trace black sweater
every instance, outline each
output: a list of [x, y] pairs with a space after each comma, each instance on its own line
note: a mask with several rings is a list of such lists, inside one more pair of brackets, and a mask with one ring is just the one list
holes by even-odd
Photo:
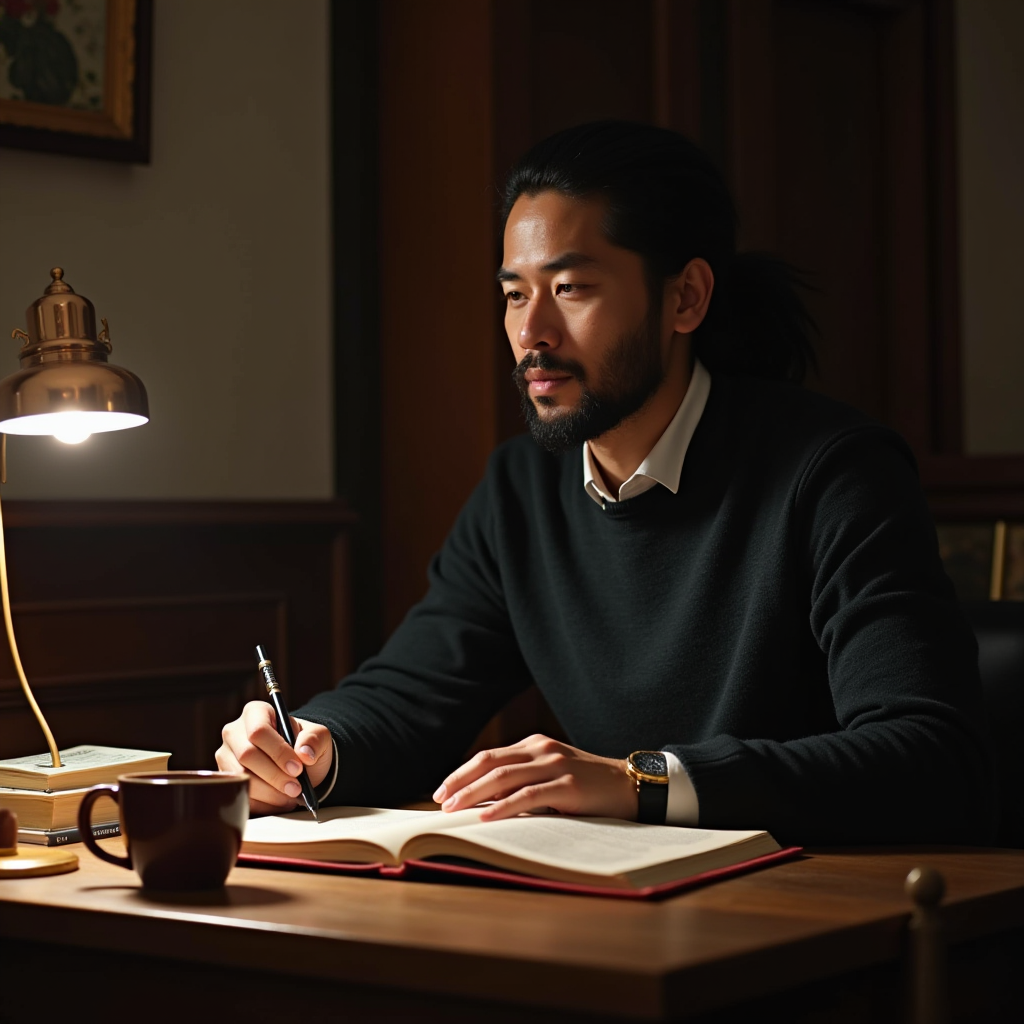
[[432, 790], [455, 765], [489, 716], [531, 680], [536, 682], [574, 745], [599, 755], [621, 757], [638, 748], [675, 752], [692, 778], [704, 828], [766, 828], [783, 842], [983, 842], [989, 838], [992, 809], [975, 642], [939, 560], [936, 539], [909, 450], [898, 436], [845, 407], [795, 387], [717, 376], [686, 456], [677, 495], [661, 487], [603, 509], [585, 493], [579, 449], [559, 459], [541, 452], [527, 436], [499, 447], [429, 571], [429, 590], [374, 659], [294, 714], [328, 725], [338, 744], [341, 770], [329, 802], [370, 804], [405, 799]]

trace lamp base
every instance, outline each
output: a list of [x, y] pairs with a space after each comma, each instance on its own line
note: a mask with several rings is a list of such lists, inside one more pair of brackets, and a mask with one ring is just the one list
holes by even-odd
[[77, 855], [69, 850], [59, 848], [34, 851], [30, 853], [21, 853], [15, 848], [0, 849], [0, 879], [11, 878], [23, 878], [64, 873], [77, 870], [79, 863]]

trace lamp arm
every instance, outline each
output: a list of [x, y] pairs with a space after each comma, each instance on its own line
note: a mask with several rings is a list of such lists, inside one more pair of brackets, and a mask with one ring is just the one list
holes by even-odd
[[[59, 751], [49, 726], [31, 690], [21, 661], [15, 637], [10, 605], [2, 514], [2, 506], [0, 506], [0, 594], [6, 630], [13, 661], [24, 694], [46, 738], [54, 768], [62, 767]], [[6, 433], [0, 436], [0, 455], [5, 456], [1, 461], [5, 462], [6, 448]]]

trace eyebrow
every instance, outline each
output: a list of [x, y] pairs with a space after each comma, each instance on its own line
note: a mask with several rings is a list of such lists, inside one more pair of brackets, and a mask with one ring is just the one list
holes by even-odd
[[[599, 261], [595, 258], [579, 252], [567, 252], [546, 264], [542, 266], [541, 271], [548, 273], [555, 273], [563, 270], [574, 269], [597, 264]], [[522, 276], [515, 271], [502, 267], [497, 273], [496, 278], [499, 283], [523, 280]]]

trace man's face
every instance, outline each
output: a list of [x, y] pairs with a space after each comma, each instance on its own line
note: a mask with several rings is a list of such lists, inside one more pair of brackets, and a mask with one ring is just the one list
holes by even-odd
[[513, 206], [504, 232], [504, 261], [498, 277], [506, 297], [505, 326], [517, 363], [514, 377], [521, 394], [527, 422], [536, 441], [550, 451], [565, 451], [606, 433], [643, 407], [664, 380], [668, 337], [663, 337], [660, 303], [651, 303], [640, 256], [611, 244], [602, 232], [604, 205], [598, 200], [573, 200], [553, 191], [532, 197], [521, 196]]

